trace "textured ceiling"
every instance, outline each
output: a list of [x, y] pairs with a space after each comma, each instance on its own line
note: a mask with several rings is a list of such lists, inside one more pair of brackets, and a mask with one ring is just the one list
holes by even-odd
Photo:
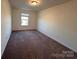
[[10, 0], [10, 2], [13, 7], [22, 9], [29, 10], [39, 11], [50, 7], [53, 6], [64, 3], [69, 1], [71, 0], [38, 0], [40, 1], [40, 5], [38, 6], [31, 6], [28, 2], [30, 1], [28, 0]]

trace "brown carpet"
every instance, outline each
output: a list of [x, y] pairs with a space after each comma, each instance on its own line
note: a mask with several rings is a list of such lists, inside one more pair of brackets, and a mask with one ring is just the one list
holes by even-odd
[[2, 57], [2, 59], [76, 59], [76, 53], [66, 47], [65, 47], [62, 45], [58, 43], [52, 39], [51, 39], [48, 37], [37, 31], [20, 31], [16, 32], [12, 32], [11, 38], [10, 39], [6, 47], [6, 48]]

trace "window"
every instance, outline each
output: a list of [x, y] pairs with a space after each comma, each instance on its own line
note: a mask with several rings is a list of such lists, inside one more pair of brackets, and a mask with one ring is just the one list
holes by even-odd
[[29, 14], [23, 13], [21, 13], [21, 26], [28, 26], [28, 24]]

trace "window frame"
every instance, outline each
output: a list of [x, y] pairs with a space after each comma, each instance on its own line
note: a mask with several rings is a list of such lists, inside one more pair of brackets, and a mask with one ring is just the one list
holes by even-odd
[[[21, 13], [21, 14], [20, 18], [21, 18], [20, 25], [23, 26], [28, 26], [29, 24], [29, 13]], [[22, 25], [22, 21], [23, 19], [21, 17], [28, 17], [27, 22], [28, 22], [27, 25]], [[24, 14], [24, 15], [23, 16], [23, 14]]]

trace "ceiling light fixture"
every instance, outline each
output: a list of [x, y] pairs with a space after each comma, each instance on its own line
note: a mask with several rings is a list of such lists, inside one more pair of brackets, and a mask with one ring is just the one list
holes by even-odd
[[37, 4], [38, 6], [40, 2], [37, 0], [31, 0], [29, 1], [30, 5], [36, 6]]

